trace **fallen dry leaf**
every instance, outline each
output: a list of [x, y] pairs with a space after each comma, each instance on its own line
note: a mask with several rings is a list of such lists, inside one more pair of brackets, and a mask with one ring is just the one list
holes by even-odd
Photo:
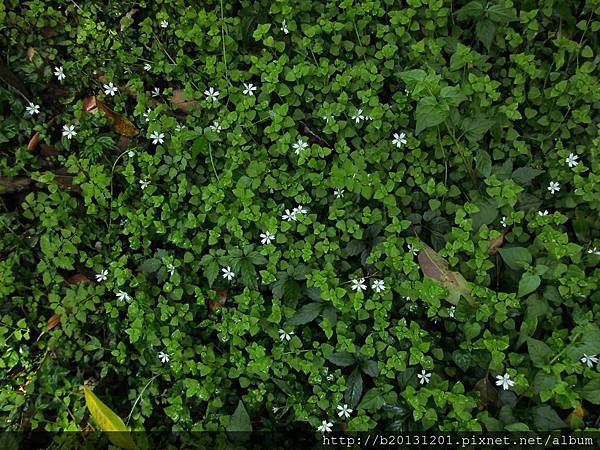
[[55, 156], [59, 154], [60, 153], [59, 151], [56, 147], [42, 143], [40, 146], [41, 152], [39, 153], [43, 156]]
[[40, 141], [41, 137], [40, 133], [36, 132], [29, 142], [27, 148], [29, 152], [33, 152], [37, 147]]
[[89, 278], [84, 275], [80, 273], [76, 273], [78, 274], [73, 275], [65, 280], [66, 285], [71, 285], [79, 283], [86, 283], [86, 284], [91, 282]]
[[112, 120], [114, 131], [123, 136], [132, 137], [137, 135], [139, 131], [133, 124], [133, 123], [120, 114], [114, 111], [102, 102], [98, 100], [96, 96], [85, 97], [83, 101], [83, 108], [85, 112], [93, 112], [100, 110], [108, 117]]
[[47, 324], [47, 329], [50, 330], [57, 326], [61, 319], [59, 315], [58, 314], [54, 314], [48, 319]]
[[186, 100], [183, 89], [177, 89], [172, 92], [171, 102], [174, 104], [176, 108], [184, 112], [188, 113], [192, 110], [201, 108], [199, 102], [194, 100]]
[[489, 242], [489, 246], [487, 252], [488, 255], [494, 255], [502, 245], [504, 240], [504, 236], [509, 232], [505, 229], [503, 229], [500, 236], [494, 239], [490, 239]]
[[486, 409], [491, 408], [495, 409], [499, 407], [499, 400], [497, 391], [489, 380], [487, 376], [480, 380], [475, 384], [474, 389], [480, 393], [480, 397], [478, 401], [478, 407], [481, 409]]
[[29, 61], [31, 61], [37, 52], [34, 47], [29, 47], [27, 50], [26, 54]]

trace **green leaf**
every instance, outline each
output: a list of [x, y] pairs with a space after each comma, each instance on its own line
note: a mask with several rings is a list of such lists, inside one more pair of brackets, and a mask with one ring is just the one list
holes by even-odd
[[415, 115], [416, 119], [416, 128], [415, 133], [418, 134], [424, 129], [436, 126], [444, 121], [448, 117], [449, 111], [449, 106], [438, 103], [434, 97], [428, 96], [430, 97], [425, 97], [420, 100], [417, 106]]
[[[236, 409], [230, 419], [230, 421], [226, 429], [228, 433], [235, 433], [236, 434], [230, 437], [235, 440], [247, 440], [249, 437], [248, 433], [252, 432], [252, 426], [250, 418], [242, 401], [239, 399]], [[238, 434], [237, 433], [245, 433], [243, 434]]]
[[452, 359], [461, 370], [465, 372], [469, 369], [472, 359], [470, 353], [466, 351], [462, 350], [455, 350], [452, 354]]
[[541, 278], [537, 275], [529, 273], [524, 273], [519, 283], [518, 292], [518, 297], [522, 297], [529, 294], [534, 291], [539, 287], [541, 282]]
[[492, 21], [485, 19], [486, 20], [481, 20], [476, 23], [476, 34], [477, 38], [481, 41], [486, 48], [489, 53], [496, 31], [496, 27]]
[[289, 321], [290, 324], [296, 326], [305, 324], [310, 322], [314, 320], [319, 314], [324, 306], [323, 303], [318, 302], [314, 302], [303, 306], [299, 309]]
[[377, 377], [379, 373], [379, 368], [377, 362], [373, 360], [367, 360], [361, 366], [362, 371], [366, 374], [373, 378]]
[[336, 352], [326, 357], [327, 360], [338, 366], [344, 367], [353, 365], [356, 361], [354, 355], [348, 352]]
[[358, 368], [355, 368], [350, 375], [347, 380], [347, 384], [345, 394], [345, 401], [351, 408], [355, 408], [358, 404], [362, 395], [363, 387], [363, 383], [362, 376]]
[[528, 249], [523, 247], [505, 247], [498, 250], [504, 261], [511, 269], [516, 270], [521, 269], [532, 263], [532, 256]]
[[528, 338], [527, 341], [529, 355], [532, 362], [535, 367], [542, 367], [545, 365], [547, 357], [551, 354], [551, 350], [549, 346], [543, 342], [532, 338]]
[[84, 386], [84, 392], [86, 405], [91, 415], [95, 420], [103, 431], [107, 433], [108, 439], [115, 445], [124, 449], [135, 449], [136, 445], [132, 438], [130, 433], [120, 417], [116, 414], [105, 404], [86, 386]]
[[549, 431], [561, 428], [565, 428], [567, 426], [552, 407], [548, 405], [544, 405], [537, 407], [532, 410], [532, 416], [535, 427], [537, 431]]
[[497, 23], [504, 24], [518, 19], [514, 13], [513, 9], [499, 4], [495, 4], [487, 7], [487, 16], [493, 21]]
[[600, 405], [600, 378], [594, 378], [582, 388], [579, 391], [583, 398], [591, 403], [596, 405]]
[[161, 267], [162, 263], [160, 259], [156, 258], [150, 258], [141, 263], [139, 267], [138, 266], [138, 270], [142, 272], [149, 273], [155, 272]]
[[511, 178], [517, 183], [523, 186], [530, 184], [533, 179], [544, 172], [541, 170], [532, 168], [532, 167], [527, 166], [520, 168], [516, 169], [512, 174]]
[[[479, 209], [478, 213], [473, 214], [471, 218], [473, 223], [473, 229], [478, 230], [482, 225], [491, 223], [497, 218], [499, 213], [497, 201], [492, 198], [488, 198], [480, 201], [475, 204]], [[490, 169], [491, 172], [491, 166]]]
[[364, 396], [358, 405], [357, 409], [362, 410], [368, 410], [375, 411], [381, 408], [385, 403], [381, 393], [377, 388], [373, 388], [366, 392]]
[[477, 18], [481, 17], [484, 11], [484, 5], [479, 1], [471, 1], [466, 5], [459, 9], [455, 14], [460, 22], [469, 18]]
[[260, 40], [268, 31], [270, 29], [271, 25], [270, 23], [264, 23], [266, 24], [262, 24], [258, 25], [257, 29], [253, 32], [253, 36], [256, 41]]
[[[491, 127], [495, 122], [484, 117], [478, 116], [479, 117], [467, 118], [461, 123], [461, 127], [467, 139], [472, 142], [477, 142], [481, 140], [485, 134]], [[485, 152], [479, 152], [482, 153], [488, 154]], [[491, 159], [490, 164], [491, 166]], [[488, 157], [489, 160], [489, 154]]]

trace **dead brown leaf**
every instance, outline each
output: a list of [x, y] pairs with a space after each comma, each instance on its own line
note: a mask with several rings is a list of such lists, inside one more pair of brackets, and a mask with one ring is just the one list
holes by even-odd
[[582, 403], [579, 403], [579, 404], [569, 415], [565, 420], [565, 421], [570, 427], [572, 426], [572, 422], [577, 418], [581, 419], [582, 420], [585, 415], [585, 412], [582, 406]]
[[106, 104], [98, 100], [96, 96], [85, 97], [83, 101], [83, 109], [87, 112], [93, 112], [100, 110], [108, 117], [112, 120], [114, 131], [123, 136], [132, 137], [138, 135], [139, 131], [133, 124], [133, 123], [123, 116], [109, 108]]
[[188, 113], [193, 110], [200, 108], [200, 104], [198, 101], [186, 99], [183, 89], [175, 89], [172, 94], [171, 101], [175, 106], [178, 109], [186, 113]]
[[60, 153], [59, 151], [56, 147], [42, 143], [40, 146], [41, 152], [39, 153], [43, 156], [55, 156], [59, 154]]
[[40, 141], [41, 137], [40, 133], [36, 132], [29, 142], [27, 148], [29, 152], [33, 152], [37, 147]]
[[65, 280], [66, 285], [71, 285], [79, 283], [84, 283], [88, 284], [91, 282], [89, 278], [81, 273], [76, 273], [78, 274], [73, 275]]
[[27, 50], [26, 54], [29, 61], [31, 61], [36, 54], [37, 52], [35, 48], [31, 47], [30, 46]]
[[490, 239], [489, 242], [489, 246], [487, 252], [488, 255], [494, 255], [503, 244], [504, 238], [508, 231], [506, 229], [502, 229], [501, 234], [500, 236], [494, 239]]
[[489, 380], [487, 376], [480, 380], [475, 384], [474, 389], [480, 393], [480, 397], [478, 401], [478, 407], [481, 409], [490, 409], [488, 408], [497, 409], [499, 406], [499, 400], [497, 391]]
[[61, 319], [61, 317], [57, 314], [53, 314], [49, 319], [47, 322], [47, 329], [50, 330], [57, 326]]

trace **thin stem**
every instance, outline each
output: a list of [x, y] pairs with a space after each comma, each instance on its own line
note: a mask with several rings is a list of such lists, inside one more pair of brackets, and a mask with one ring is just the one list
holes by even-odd
[[117, 158], [113, 164], [111, 171], [110, 195], [109, 214], [109, 221], [107, 230], [109, 234], [112, 222], [112, 213], [113, 191], [113, 181], [114, 171], [118, 162], [121, 157], [127, 153], [129, 152], [127, 151], [123, 151]]
[[224, 23], [223, 6], [223, 2], [224, 1], [220, 0], [220, 4], [221, 26], [222, 48], [223, 56], [223, 60], [225, 67], [225, 75], [228, 80], [229, 80], [228, 75], [227, 63], [226, 54], [225, 44], [224, 35], [225, 37], [224, 30]]
[[[569, 347], [570, 346], [565, 346], [565, 348], [556, 355], [548, 364], [550, 367]], [[572, 343], [574, 343], [579, 337], [582, 333], [583, 332], [579, 332], [575, 334], [571, 342]]]
[[212, 167], [216, 177], [219, 182], [220, 180], [218, 174], [217, 174], [213, 159], [212, 152], [212, 147], [210, 143], [209, 144], [209, 154], [211, 162]]
[[149, 380], [147, 384], [144, 387], [136, 399], [128, 416], [126, 420], [126, 425], [127, 425], [136, 406], [144, 392], [147, 388], [159, 375], [160, 374], [157, 374]]

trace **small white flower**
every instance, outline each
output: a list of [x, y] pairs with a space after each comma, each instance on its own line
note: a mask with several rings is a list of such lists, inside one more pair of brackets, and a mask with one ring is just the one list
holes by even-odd
[[184, 125], [179, 124], [175, 127], [175, 131], [177, 132], [181, 132], [180, 131], [186, 128], [186, 126]]
[[281, 28], [280, 28], [283, 33], [287, 35], [288, 33], [289, 35], [289, 30], [288, 28], [285, 20], [283, 20]]
[[152, 93], [152, 97], [156, 97], [160, 95], [160, 89], [158, 87], [154, 87]]
[[455, 306], [451, 306], [449, 310], [449, 317], [454, 318], [455, 316], [456, 307]]
[[585, 364], [589, 367], [592, 368], [594, 364], [598, 362], [598, 359], [596, 355], [591, 355], [583, 354], [583, 356], [580, 360], [581, 362]]
[[347, 404], [343, 404], [345, 405], [337, 405], [337, 408], [336, 408], [339, 412], [338, 411], [338, 416], [341, 417], [349, 418], [353, 410], [349, 408]]
[[333, 121], [333, 115], [324, 115], [323, 117], [322, 115], [322, 119], [326, 121], [326, 123], [329, 123], [332, 119]]
[[105, 269], [106, 270], [103, 270], [99, 273], [95, 275], [97, 282], [101, 282], [106, 280], [109, 272]]
[[593, 247], [593, 249], [588, 249], [587, 253], [590, 254], [592, 254], [600, 256], [600, 250], [597, 249], [597, 247]]
[[362, 109], [358, 109], [358, 111], [354, 113], [355, 114], [351, 116], [351, 119], [355, 121], [356, 123], [360, 123], [361, 120], [364, 120], [364, 116], [362, 114], [363, 110]]
[[297, 216], [297, 214], [304, 214], [308, 213], [308, 210], [303, 207], [302, 205], [299, 205], [292, 211], [295, 212]]
[[409, 93], [408, 89], [405, 88], [404, 91], [406, 95], [409, 95]]
[[228, 280], [230, 281], [235, 277], [235, 273], [231, 271], [230, 265], [225, 268], [222, 268], [223, 275], [222, 273], [223, 278]]
[[289, 209], [286, 209], [284, 214], [282, 216], [282, 220], [292, 221], [296, 221], [297, 220], [296, 215], [296, 210], [291, 211], [291, 213]]
[[220, 93], [217, 89], [216, 91], [213, 87], [211, 87], [203, 92], [206, 97], [206, 101], [210, 100], [214, 102], [216, 102]]
[[117, 300], [120, 301], [127, 301], [131, 300], [131, 297], [125, 292], [121, 290], [119, 290], [119, 291], [117, 294]]
[[213, 121], [213, 124], [208, 127], [213, 131], [218, 133], [219, 132], [223, 129], [222, 128], [219, 123], [218, 121]]
[[330, 374], [326, 376], [327, 381], [333, 381], [334, 379], [334, 375], [332, 374]]
[[170, 263], [166, 265], [167, 271], [171, 278], [174, 275], [175, 271], [175, 266], [171, 263]]
[[292, 147], [297, 155], [302, 151], [308, 147], [308, 143], [303, 141], [302, 139], [298, 139], [297, 143], [293, 143]]
[[515, 385], [515, 382], [510, 379], [510, 374], [506, 373], [502, 376], [500, 375], [496, 376], [496, 385], [498, 386], [502, 386], [503, 390], [507, 390], [511, 387]]
[[578, 161], [577, 161], [579, 157], [577, 154], [571, 153], [568, 156], [565, 161], [568, 165], [571, 169], [572, 168], [578, 165]]
[[114, 96], [117, 92], [118, 91], [117, 87], [114, 86], [112, 82], [109, 82], [109, 84], [105, 84], [103, 85], [104, 91], [105, 94], [108, 95]]
[[149, 116], [152, 111], [151, 108], [148, 108], [144, 114], [143, 112], [143, 116], [146, 122], [148, 122], [150, 121]]
[[153, 68], [152, 67], [149, 63], [145, 63], [143, 67], [145, 71], [149, 71]]
[[129, 150], [128, 152], [128, 156], [131, 158], [135, 156], [135, 152], [133, 150]]
[[419, 377], [420, 383], [421, 384], [425, 384], [430, 382], [431, 374], [432, 373], [428, 373], [424, 370], [421, 370], [423, 371], [419, 374], [417, 374], [418, 379]]
[[548, 210], [540, 211], [542, 210], [538, 211], [538, 215], [541, 217], [547, 216], [549, 215], [549, 211]]
[[358, 292], [366, 290], [367, 286], [365, 284], [365, 278], [359, 278], [361, 279], [356, 279], [352, 280], [352, 285], [351, 289], [356, 291]]
[[168, 354], [161, 351], [158, 355], [159, 359], [161, 362], [162, 363], [167, 363], [170, 361], [170, 357]]
[[371, 287], [375, 292], [379, 293], [384, 291], [385, 289], [384, 280], [374, 280], [371, 286]]
[[166, 20], [161, 20], [160, 23], [161, 28], [167, 28], [168, 26], [168, 21]]
[[73, 125], [64, 125], [62, 135], [66, 137], [66, 138], [70, 140], [71, 139], [75, 136], [76, 136], [77, 132], [75, 132], [75, 126]]
[[370, 115], [366, 115], [365, 118], [365, 120], [373, 120], [373, 117]]
[[272, 411], [273, 413], [277, 413], [279, 409], [279, 408], [274, 406], [273, 408], [272, 406]]
[[397, 146], [397, 148], [401, 148], [403, 144], [404, 145], [407, 144], [406, 136], [404, 132], [399, 133], [401, 134], [395, 133], [393, 134], [394, 138], [391, 143]]
[[272, 234], [268, 231], [265, 232], [260, 234], [261, 239], [261, 243], [264, 245], [266, 244], [270, 244], [273, 239], [274, 241], [275, 236], [276, 235]]
[[549, 186], [547, 188], [550, 193], [553, 194], [556, 192], [560, 191], [560, 186], [558, 182], [551, 181], [549, 184]]
[[40, 106], [33, 103], [29, 103], [29, 105], [25, 108], [27, 113], [31, 116], [38, 114], [39, 114], [39, 112]]
[[156, 131], [155, 131], [150, 135], [150, 139], [154, 140], [153, 141], [153, 144], [163, 144], [164, 142], [164, 137], [165, 137], [164, 133], [160, 133]]
[[501, 223], [502, 227], [506, 228], [507, 227], [506, 216], [503, 216], [501, 220]]
[[340, 190], [335, 190], [334, 193], [335, 198], [339, 199], [342, 198], [343, 198], [345, 190], [343, 189], [338, 189]]
[[64, 73], [63, 68], [62, 66], [58, 67], [55, 67], [54, 70], [54, 74], [57, 78], [60, 81], [64, 80], [66, 77]]
[[294, 333], [293, 331], [289, 332], [289, 333], [282, 329], [279, 329], [280, 339], [282, 341], [286, 340], [289, 341], [291, 340], [292, 336]]
[[254, 92], [258, 88], [251, 83], [247, 84], [248, 83], [243, 83], [245, 90], [244, 88], [243, 92], [245, 95], [254, 96], [253, 90]]
[[332, 427], [333, 425], [332, 423], [327, 421], [328, 420], [323, 420], [321, 425], [316, 430], [324, 434], [325, 433], [327, 432], [328, 433], [332, 431]]
[[140, 179], [139, 182], [141, 189], [143, 190], [149, 186], [150, 185], [150, 181], [147, 179]]
[[408, 251], [412, 253], [415, 257], [418, 254], [419, 250], [416, 246], [413, 246], [413, 245], [409, 243], [407, 247], [408, 247]]

